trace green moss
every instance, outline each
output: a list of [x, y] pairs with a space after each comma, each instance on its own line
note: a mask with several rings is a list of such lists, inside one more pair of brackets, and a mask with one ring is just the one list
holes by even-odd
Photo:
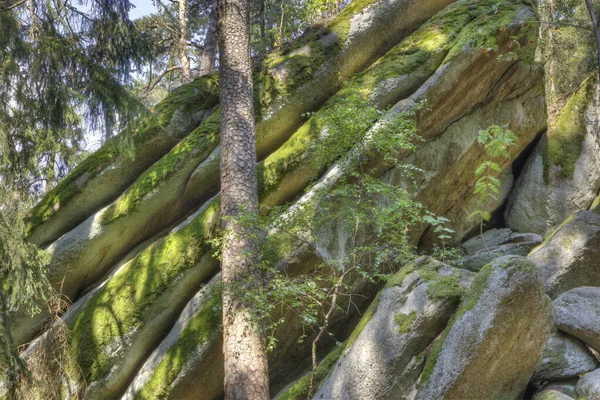
[[[318, 365], [315, 381], [315, 387], [319, 387], [320, 385], [332, 370], [335, 364], [343, 353], [343, 352], [347, 345], [343, 343], [334, 348]], [[309, 372], [278, 396], [278, 400], [303, 400], [307, 398], [309, 387], [310, 387], [311, 373]]]
[[[559, 392], [553, 391], [549, 391], [539, 395], [539, 393], [536, 397], [535, 396], [536, 400], [560, 400], [565, 398], [566, 397], [560, 395]], [[579, 399], [583, 400], [585, 399], [581, 398]]]
[[30, 235], [34, 229], [45, 222], [76, 195], [81, 192], [81, 187], [106, 169], [106, 167], [112, 164], [116, 158], [122, 155], [122, 142], [133, 142], [128, 145], [133, 148], [147, 142], [152, 138], [165, 132], [154, 117], [142, 118], [127, 130], [109, 140], [97, 151], [86, 158], [54, 188], [49, 192], [42, 199], [31, 211], [27, 221], [26, 236]]
[[[374, 99], [373, 93], [383, 81], [411, 73], [421, 68], [431, 68], [431, 74], [438, 65], [423, 65], [427, 62], [447, 53], [454, 45], [462, 30], [488, 10], [490, 1], [481, 6], [472, 0], [460, 1], [461, 7], [454, 8], [449, 12], [443, 11], [391, 50], [364, 72], [356, 75], [316, 113], [276, 152], [259, 165], [259, 184], [266, 198], [271, 190], [278, 190], [278, 185], [289, 171], [298, 171], [299, 166], [303, 165], [301, 181], [299, 186], [303, 186], [328, 164], [345, 152], [347, 148], [336, 149], [325, 157], [318, 157], [310, 150], [320, 138], [326, 142], [318, 147], [336, 147], [340, 135], [352, 135], [352, 140], [345, 141], [353, 143], [361, 139], [382, 115], [376, 110], [389, 106]], [[321, 137], [322, 133], [340, 125], [343, 127], [334, 132], [330, 132], [326, 139]], [[288, 61], [279, 58], [271, 61], [276, 66]], [[393, 103], [399, 99], [384, 99]], [[301, 57], [297, 54], [292, 57]]]
[[394, 318], [398, 326], [398, 331], [400, 334], [404, 334], [409, 333], [418, 313], [414, 311], [409, 314], [397, 314]]
[[[262, 64], [262, 68], [255, 75], [256, 88], [255, 93], [257, 116], [260, 121], [262, 114], [262, 110], [266, 109], [276, 97], [287, 96], [302, 84], [312, 79], [321, 65], [339, 53], [340, 49], [338, 42], [325, 44], [319, 40], [319, 35], [312, 35], [309, 41], [301, 43], [303, 47], [285, 52], [277, 51], [266, 56]], [[286, 71], [281, 74], [277, 71]]]
[[104, 286], [90, 298], [84, 310], [72, 324], [72, 350], [78, 360], [86, 379], [90, 382], [95, 381], [107, 373], [111, 365], [108, 354], [110, 347], [115, 345], [129, 333], [142, 327], [146, 318], [144, 311], [148, 306], [152, 305], [169, 286], [183, 271], [196, 265], [201, 256], [209, 250], [207, 241], [212, 235], [219, 220], [220, 199], [216, 198], [198, 217], [182, 230], [170, 235], [163, 240], [147, 248], [128, 264]]
[[424, 386], [429, 380], [434, 369], [440, 354], [442, 350], [443, 344], [446, 338], [450, 331], [453, 322], [451, 322], [446, 329], [445, 329], [437, 340], [431, 352], [428, 357], [420, 377], [419, 384], [420, 387]]
[[492, 264], [487, 264], [479, 271], [474, 280], [472, 284], [468, 294], [465, 300], [461, 305], [456, 315], [458, 318], [462, 316], [467, 312], [474, 308], [478, 303], [480, 298], [485, 291], [488, 287], [488, 282], [489, 278], [493, 271]]
[[156, 106], [153, 111], [155, 112], [161, 125], [166, 126], [170, 123], [176, 111], [179, 110], [182, 115], [190, 116], [199, 110], [210, 108], [218, 103], [219, 93], [219, 79], [218, 74], [210, 74], [196, 79], [189, 83], [181, 86], [172, 91], [169, 95]]
[[[463, 51], [465, 47], [476, 48], [489, 48], [493, 49], [497, 47], [496, 37], [500, 31], [505, 29], [512, 22], [513, 22], [524, 5], [521, 1], [504, 0], [504, 1], [491, 0], [477, 3], [460, 1], [447, 8], [447, 12], [452, 13], [460, 13], [462, 8], [466, 8], [477, 9], [478, 13], [477, 17], [462, 31], [453, 48], [448, 55], [445, 62], [449, 62]], [[521, 32], [520, 35], [526, 34]]]
[[560, 111], [554, 123], [548, 128], [546, 147], [544, 154], [544, 180], [548, 185], [550, 177], [550, 170], [552, 166], [556, 166], [560, 167], [557, 176], [560, 179], [567, 179], [572, 178], [575, 170], [575, 165], [581, 154], [583, 142], [587, 133], [585, 123], [585, 110], [592, 100], [595, 80], [595, 73], [586, 79], [575, 93], [573, 93], [567, 102]]
[[[417, 259], [417, 260], [403, 267], [388, 280], [384, 289], [391, 288], [395, 286], [400, 286], [408, 275], [416, 270], [420, 270], [423, 268], [428, 268], [430, 269], [439, 268], [442, 264], [433, 259], [428, 257]], [[365, 312], [350, 336], [347, 342], [347, 347], [350, 348], [355, 341], [376, 312], [383, 290], [378, 293]]]
[[354, 329], [347, 341], [347, 347], [350, 348], [364, 329], [375, 313], [381, 299], [381, 295], [382, 291], [380, 291], [373, 300], [367, 309], [363, 314], [360, 320]]
[[594, 198], [594, 199], [590, 207], [590, 210], [600, 211], [600, 207], [597, 206], [600, 206], [600, 194]]
[[[451, 6], [439, 13], [370, 68], [370, 72], [359, 75], [358, 80], [362, 75], [365, 93], [368, 96], [378, 83], [385, 79], [402, 75], [414, 70], [441, 52], [445, 53], [450, 50], [462, 29], [477, 18], [481, 22], [469, 30], [472, 35], [483, 36], [500, 26], [511, 17], [502, 13], [502, 17], [492, 18], [494, 24], [490, 23], [485, 16], [496, 1], [488, 1], [478, 4], [472, 0], [459, 1], [457, 6]], [[315, 73], [321, 65], [339, 52], [348, 35], [352, 17], [372, 4], [375, 0], [353, 0], [328, 27], [306, 36], [285, 50], [268, 54], [255, 78], [258, 84], [257, 101], [260, 109], [264, 109], [274, 97], [281, 95], [285, 96], [303, 83], [313, 78]], [[334, 32], [337, 41], [324, 43], [318, 39]], [[485, 26], [490, 29], [482, 32], [478, 26]], [[460, 34], [465, 42], [469, 35]], [[283, 70], [287, 72], [275, 72]]]
[[375, 3], [375, 0], [352, 0], [336, 18], [329, 27], [332, 32], [336, 34], [336, 35], [342, 43], [346, 41], [350, 32], [352, 18], [357, 14], [361, 12], [374, 3]]
[[525, 258], [516, 259], [510, 258], [500, 263], [490, 263], [486, 265], [479, 271], [474, 280], [467, 295], [463, 300], [458, 310], [454, 315], [449, 323], [438, 339], [428, 358], [419, 382], [419, 386], [424, 386], [429, 380], [442, 350], [445, 339], [451, 330], [456, 321], [463, 317], [466, 313], [474, 308], [479, 302], [481, 297], [489, 286], [489, 279], [495, 267], [502, 269], [506, 269], [514, 266], [521, 270], [536, 270], [535, 266]]
[[563, 222], [551, 231], [547, 233], [542, 243], [537, 246], [533, 249], [531, 250], [530, 254], [534, 253], [535, 252], [539, 249], [545, 246], [554, 236], [561, 228], [570, 222], [575, 218], [575, 215], [570, 215], [570, 216], [566, 218]]
[[26, 236], [30, 235], [34, 229], [46, 221], [73, 197], [80, 192], [80, 180], [85, 182], [94, 177], [113, 161], [116, 155], [113, 151], [109, 151], [107, 145], [88, 157], [81, 163], [54, 188], [44, 196], [40, 202], [32, 209], [27, 219]]
[[423, 270], [419, 272], [421, 276], [428, 284], [427, 292], [432, 300], [449, 300], [458, 301], [465, 293], [465, 287], [461, 283], [461, 276], [457, 273], [453, 273], [450, 275], [445, 276], [433, 271]]
[[[321, 28], [302, 36], [293, 43], [286, 46], [265, 56], [260, 69], [255, 74], [256, 99], [258, 119], [260, 120], [262, 110], [266, 108], [275, 97], [288, 95], [295, 89], [304, 83], [314, 78], [315, 74], [324, 63], [339, 54], [347, 38], [350, 28], [350, 21], [352, 17], [372, 4], [376, 0], [353, 0], [327, 27]], [[333, 33], [335, 36], [335, 40], [320, 41], [321, 38]], [[282, 74], [277, 71], [286, 71]]]
[[472, 284], [467, 296], [463, 301], [458, 311], [453, 317], [446, 328], [442, 333], [434, 346], [428, 358], [422, 373], [419, 383], [420, 386], [424, 386], [428, 382], [431, 375], [432, 374], [440, 354], [442, 350], [445, 339], [452, 328], [455, 322], [467, 312], [475, 307], [483, 293], [484, 293], [488, 286], [488, 281], [490, 276], [493, 271], [492, 264], [488, 264], [480, 270]]
[[181, 335], [175, 344], [169, 348], [161, 362], [153, 369], [153, 373], [150, 379], [134, 396], [135, 399], [163, 399], [168, 397], [169, 387], [189, 361], [191, 356], [197, 351], [198, 346], [207, 342], [216, 334], [220, 334], [219, 329], [221, 325], [221, 294], [216, 290], [215, 292], [208, 293], [209, 299], [199, 312], [189, 321], [189, 325], [182, 331]]
[[105, 212], [102, 217], [101, 224], [107, 224], [134, 211], [145, 196], [154, 191], [185, 165], [190, 160], [196, 165], [207, 157], [218, 146], [220, 127], [220, 111], [215, 111], [204, 122], [160, 160], [142, 174]]
[[34, 229], [45, 222], [76, 195], [81, 192], [81, 187], [112, 164], [117, 157], [124, 156], [135, 157], [135, 148], [148, 142], [159, 135], [167, 135], [163, 129], [171, 120], [176, 109], [180, 109], [184, 115], [191, 115], [194, 111], [209, 108], [218, 103], [218, 80], [215, 74], [195, 80], [189, 84], [181, 86], [172, 92], [154, 108], [155, 114], [143, 115], [125, 131], [107, 141], [100, 149], [88, 157], [69, 174], [33, 208], [27, 221], [26, 236], [30, 235]]

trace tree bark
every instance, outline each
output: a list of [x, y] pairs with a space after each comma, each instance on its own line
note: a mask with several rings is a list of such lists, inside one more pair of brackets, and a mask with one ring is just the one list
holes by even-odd
[[600, 27], [598, 19], [591, 0], [585, 0], [587, 9], [591, 19], [594, 33], [596, 41], [596, 48], [597, 64], [598, 82], [600, 85]]
[[258, 253], [257, 244], [250, 232], [237, 221], [242, 213], [257, 213], [258, 205], [256, 167], [256, 137], [253, 106], [253, 88], [250, 52], [249, 16], [247, 0], [218, 0], [218, 21], [220, 56], [221, 156], [220, 160], [222, 229], [224, 233], [222, 245], [223, 311], [224, 344], [225, 398], [229, 400], [269, 400], [268, 370], [263, 338], [252, 317], [252, 305], [244, 301], [239, 290], [251, 277], [257, 266]]
[[207, 31], [204, 43], [204, 47], [200, 64], [199, 72], [199, 76], [203, 76], [214, 72], [216, 55], [217, 43], [218, 36], [217, 33], [217, 22], [216, 1], [211, 7], [209, 23], [208, 24]]
[[260, 36], [263, 44], [265, 43], [266, 33], [265, 9], [265, 1], [267, 0], [258, 0], [260, 1], [259, 10], [259, 16], [260, 22], [259, 20], [260, 28]]
[[178, 15], [179, 23], [179, 55], [182, 72], [182, 83], [189, 83], [192, 79], [190, 64], [189, 58], [187, 52], [187, 0], [179, 0], [179, 11]]

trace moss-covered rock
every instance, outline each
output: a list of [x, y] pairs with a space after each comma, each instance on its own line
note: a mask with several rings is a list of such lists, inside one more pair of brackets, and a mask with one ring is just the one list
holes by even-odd
[[584, 400], [595, 399], [600, 397], [600, 368], [583, 376], [578, 383], [575, 389], [576, 394], [576, 398], [579, 400], [583, 399]]
[[[48, 269], [47, 275], [53, 286], [74, 301], [84, 289], [98, 280], [123, 257], [137, 245], [173, 223], [189, 212], [189, 208], [195, 204], [194, 200], [201, 201], [210, 198], [216, 191], [216, 187], [203, 193], [196, 193], [190, 198], [185, 198], [182, 194], [195, 168], [211, 154], [218, 141], [219, 113], [216, 112], [166, 155], [138, 178], [118, 199], [109, 206], [99, 211], [47, 248], [52, 257]], [[40, 321], [47, 316], [47, 307], [41, 307], [42, 311], [33, 318], [29, 316], [16, 316], [13, 326], [13, 334], [18, 344], [31, 340], [39, 328]]]
[[[598, 86], [595, 80], [596, 72], [590, 68], [589, 55], [596, 51], [592, 35], [581, 34], [580, 29], [562, 24], [555, 24], [543, 28], [539, 31], [545, 45], [540, 48], [540, 54], [545, 62], [545, 87], [548, 111], [548, 130], [525, 165], [505, 212], [506, 224], [516, 230], [544, 234], [560, 223], [570, 214], [589, 208], [600, 187], [600, 139], [597, 134], [600, 118], [598, 111]], [[544, 0], [540, 2], [539, 12], [543, 20], [553, 21], [554, 2]], [[570, 10], [577, 18], [589, 19], [585, 2], [574, 2]]]
[[[514, 195], [513, 206], [506, 214], [509, 223], [519, 228], [530, 223], [534, 218], [545, 223], [547, 229], [551, 229], [573, 213], [590, 208], [600, 188], [600, 139], [597, 133], [600, 125], [600, 115], [598, 111], [599, 93], [594, 73], [588, 77], [568, 99], [562, 108], [555, 115], [545, 136], [534, 154], [535, 159], [528, 165], [523, 174], [523, 183], [519, 182]], [[541, 196], [527, 198], [524, 183], [537, 189]], [[539, 172], [543, 167], [542, 176]], [[524, 210], [530, 215], [524, 215]]]
[[[513, 161], [524, 151], [545, 127], [545, 110], [543, 96], [538, 89], [543, 77], [539, 71], [518, 63], [507, 71], [497, 83], [502, 90], [486, 91], [486, 98], [480, 103], [472, 103], [470, 111], [466, 115], [454, 114], [457, 119], [432, 140], [424, 144], [415, 152], [404, 159], [404, 163], [417, 166], [423, 170], [415, 175], [417, 187], [414, 198], [436, 214], [444, 216], [451, 222], [447, 225], [455, 231], [451, 243], [458, 244], [478, 226], [478, 220], [469, 217], [473, 211], [482, 209], [492, 213], [500, 207], [507, 197], [513, 181], [512, 168]], [[501, 181], [501, 190], [495, 198], [489, 198], [485, 204], [479, 204], [479, 198], [473, 192], [477, 178], [473, 171], [488, 158], [483, 147], [477, 141], [477, 130], [495, 124], [502, 125], [507, 123], [512, 131], [518, 135], [519, 141], [510, 151], [511, 158], [500, 162], [501, 172], [498, 177]], [[430, 248], [438, 241], [435, 231], [424, 225], [415, 234], [415, 243], [420, 243], [425, 248]], [[386, 182], [408, 186], [410, 183], [401, 168], [391, 168], [382, 177]], [[468, 87], [460, 84], [455, 88], [459, 90], [471, 91]], [[420, 118], [427, 120], [432, 116], [422, 111]], [[437, 135], [422, 128], [421, 135]], [[419, 122], [419, 127], [428, 122]], [[435, 95], [445, 96], [446, 94], [436, 93]], [[449, 84], [447, 91], [452, 90]], [[432, 121], [436, 124], [440, 121]]]
[[600, 276], [597, 262], [600, 250], [600, 216], [593, 211], [581, 211], [565, 220], [556, 230], [549, 235], [543, 243], [531, 252], [529, 259], [540, 268], [548, 295], [553, 298], [568, 290], [585, 285], [600, 285]]
[[82, 310], [71, 325], [72, 334], [71, 344], [72, 350], [79, 363], [88, 385], [88, 396], [95, 398], [111, 397], [125, 388], [129, 381], [129, 377], [146, 354], [148, 347], [155, 346], [161, 337], [158, 332], [166, 329], [200, 283], [212, 275], [218, 264], [213, 258], [208, 242], [219, 221], [218, 198], [200, 213], [198, 217], [184, 228], [149, 247], [124, 266], [100, 289], [87, 300]]
[[553, 323], [551, 303], [544, 292], [541, 275], [535, 266], [524, 257], [506, 256], [496, 260], [482, 269], [475, 279], [468, 294], [428, 358], [426, 366], [420, 379], [417, 399], [446, 398], [479, 398], [516, 399], [524, 390], [534, 371], [542, 352]]
[[[303, 400], [307, 398], [311, 380], [312, 372], [308, 372], [298, 380], [287, 387], [274, 397], [277, 400]], [[317, 389], [322, 382], [331, 372], [335, 364], [342, 354], [346, 346], [345, 342], [334, 347], [321, 361], [318, 366], [314, 384]]]
[[[127, 390], [124, 399], [159, 399], [169, 397], [172, 383], [189, 362], [193, 362], [192, 356], [197, 351], [208, 344], [215, 342], [216, 337], [220, 336], [221, 317], [220, 296], [218, 278], [214, 278], [190, 300], [182, 312], [180, 317], [162, 343], [150, 356]], [[222, 373], [222, 359], [218, 358], [215, 362], [211, 379], [217, 379]], [[204, 398], [212, 398], [217, 395], [208, 391], [203, 391]]]
[[[380, 1], [366, 0], [354, 1], [325, 28], [309, 34], [302, 40], [294, 44], [282, 54], [275, 53], [265, 58], [263, 72], [256, 86], [260, 92], [259, 123], [257, 127], [257, 152], [260, 160], [285, 142], [293, 132], [304, 123], [303, 112], [316, 110], [342, 87], [343, 82], [365, 68], [436, 13], [455, 0], [428, 0], [417, 3], [405, 0]], [[265, 110], [265, 103], [270, 106]]]
[[532, 399], [533, 400], [573, 400], [573, 398], [561, 392], [553, 390], [545, 390], [536, 394]]
[[550, 335], [542, 356], [539, 362], [533, 377], [533, 381], [539, 382], [546, 381], [552, 381], [580, 376], [585, 373], [593, 371], [600, 366], [598, 361], [582, 342], [576, 338], [572, 336], [557, 332]]
[[[213, 75], [199, 79], [173, 92], [154, 108], [153, 112], [139, 118], [137, 122], [119, 135], [109, 140], [97, 151], [88, 157], [43, 198], [31, 211], [28, 222], [28, 240], [37, 245], [45, 245], [60, 236], [116, 197], [141, 173], [166, 153], [199, 124], [207, 111], [218, 102], [218, 83]], [[120, 149], [128, 139], [132, 141], [126, 146], [134, 149], [133, 158]]]
[[[269, 91], [268, 99], [262, 99], [258, 112], [260, 119], [257, 129], [257, 147], [259, 158], [263, 158], [284, 142], [302, 122], [302, 114], [318, 108], [341, 87], [340, 75], [347, 78], [364, 69], [384, 52], [453, 0], [428, 0], [417, 5], [410, 1], [398, 0], [387, 2], [355, 1], [341, 13], [318, 36], [308, 35], [284, 54], [269, 55], [257, 78], [257, 87], [267, 86], [279, 88], [276, 92]], [[136, 150], [134, 162], [115, 150], [127, 132], [112, 140], [87, 159], [41, 201], [32, 211], [29, 228], [31, 242], [39, 245], [46, 244], [57, 238], [113, 199], [143, 171], [168, 151], [183, 137], [197, 127], [203, 112], [218, 102], [218, 75], [207, 75], [177, 89], [154, 108], [155, 116], [148, 122], [142, 118], [132, 135]], [[356, 24], [355, 20], [368, 16], [367, 22]], [[319, 48], [320, 51], [311, 52], [311, 48]], [[274, 83], [263, 83], [264, 79]]]
[[343, 353], [329, 377], [324, 382], [314, 398], [339, 399], [409, 398], [421, 370], [410, 368], [412, 360], [421, 353], [442, 330], [450, 316], [457, 306], [462, 294], [469, 285], [472, 277], [471, 273], [455, 269], [429, 258], [423, 258], [402, 268], [378, 295], [355, 329]]
[[547, 185], [551, 176], [561, 179], [573, 178], [575, 167], [583, 149], [583, 142], [587, 133], [585, 117], [585, 111], [593, 99], [595, 80], [595, 74], [586, 79], [576, 91], [571, 95], [556, 117], [555, 121], [548, 128], [546, 146], [543, 153], [545, 159], [544, 172], [544, 180]]
[[[114, 220], [134, 212], [142, 201], [159, 190], [175, 173], [184, 169], [189, 172], [184, 178], [186, 182], [198, 165], [207, 158], [218, 145], [220, 126], [220, 111], [216, 111], [212, 115], [208, 116], [204, 122], [162, 158], [146, 171], [106, 209], [102, 211], [101, 222], [104, 225], [110, 224]], [[149, 214], [148, 219], [153, 218]]]
[[[383, 128], [376, 122], [393, 118], [419, 100], [429, 99], [430, 105], [419, 112], [419, 125], [426, 139], [438, 142], [464, 128], [464, 143], [480, 121], [507, 117], [529, 135], [537, 122], [529, 121], [538, 112], [540, 96], [532, 88], [540, 80], [536, 72], [496, 57], [510, 51], [509, 44], [515, 40], [525, 43], [531, 12], [521, 1], [502, 1], [502, 12], [494, 12], [497, 1], [460, 0], [440, 13], [399, 44], [399, 40], [452, 0], [411, 1], [407, 0], [374, 1], [353, 1], [340, 16], [321, 32], [313, 33], [278, 54], [269, 55], [257, 69], [258, 135], [262, 205], [277, 205], [293, 199], [333, 161], [338, 161], [315, 186], [329, 188], [344, 177], [343, 161], [350, 146], [330, 151], [329, 158], [317, 158], [316, 144], [335, 147], [328, 139], [340, 117], [347, 126], [356, 130], [356, 142]], [[157, 107], [154, 121], [163, 132], [156, 139], [189, 126], [190, 134], [162, 158], [144, 172], [136, 171], [128, 189], [119, 188], [120, 196], [106, 208], [83, 213], [87, 219], [49, 248], [54, 254], [52, 280], [60, 283], [67, 270], [66, 291], [75, 300], [90, 284], [102, 283], [74, 305], [68, 320], [72, 330], [71, 346], [86, 378], [88, 398], [113, 398], [126, 391], [126, 398], [207, 398], [222, 396], [222, 361], [218, 290], [218, 276], [198, 293], [198, 287], [216, 275], [218, 266], [208, 243], [219, 222], [219, 200], [214, 198], [176, 230], [148, 245], [135, 246], [166, 228], [218, 191], [218, 148], [219, 114], [214, 103], [202, 103], [207, 96], [198, 85], [218, 85], [218, 77], [212, 76], [181, 88]], [[378, 318], [378, 309], [392, 293], [403, 296], [402, 306], [386, 317], [391, 337], [400, 337], [407, 349], [401, 361], [406, 385], [386, 371], [392, 385], [385, 389], [399, 394], [412, 390], [424, 363], [422, 351], [444, 324], [465, 290], [464, 274], [427, 260], [421, 267], [405, 268], [375, 300], [348, 341], [344, 360]], [[296, 343], [301, 322], [289, 321], [282, 328], [278, 348], [271, 356], [272, 378], [283, 387], [289, 366], [308, 355], [307, 346]], [[307, 248], [297, 249], [283, 240], [279, 254], [293, 275], [320, 264], [322, 254]], [[452, 150], [447, 165], [468, 169], [482, 154]], [[442, 197], [465, 182], [448, 182], [449, 173], [437, 172], [443, 179], [427, 181]], [[437, 305], [435, 318], [410, 305], [405, 296]], [[470, 192], [458, 191], [451, 207], [463, 203], [472, 208]], [[326, 378], [337, 354], [323, 361], [319, 378]], [[300, 396], [306, 388], [306, 378], [291, 387], [290, 395]], [[16, 327], [33, 333], [39, 322], [30, 320]], [[51, 232], [55, 217], [51, 215], [39, 230]], [[114, 159], [108, 159], [96, 179], [115, 166]], [[390, 166], [375, 159], [376, 175]], [[80, 193], [63, 204], [85, 203]], [[128, 252], [128, 260], [103, 277]], [[360, 293], [367, 293], [364, 285], [354, 281]], [[480, 47], [493, 48], [492, 55], [485, 54]], [[196, 106], [205, 107], [190, 120]], [[81, 186], [91, 192], [96, 182]], [[300, 115], [313, 111], [308, 122]], [[299, 201], [310, 201], [312, 190]], [[426, 167], [427, 156], [417, 159]], [[470, 119], [470, 126], [455, 122]], [[449, 148], [457, 143], [450, 140], [444, 144]], [[419, 283], [408, 289], [409, 280]], [[337, 324], [346, 320], [338, 315]], [[381, 59], [365, 70], [377, 57]]]
[[[495, 16], [487, 15], [494, 2], [459, 1], [443, 10], [365, 71], [351, 80], [316, 113], [274, 154], [268, 158], [259, 167], [259, 183], [264, 189], [262, 199], [267, 206], [291, 199], [301, 191], [320, 170], [349, 149], [340, 147], [338, 137], [345, 135], [357, 143], [382, 115], [376, 110], [385, 108], [410, 95], [437, 70], [442, 62], [450, 63], [456, 55], [464, 53], [466, 43], [471, 45], [490, 39], [494, 40], [499, 28], [513, 22], [522, 9], [519, 4], [507, 3], [504, 12]], [[320, 146], [329, 146], [333, 150], [326, 152], [315, 152], [313, 148], [318, 142]], [[507, 66], [500, 63], [499, 71]], [[448, 113], [454, 116], [454, 109]], [[453, 51], [453, 56], [446, 56]], [[526, 138], [522, 143], [528, 143]]]

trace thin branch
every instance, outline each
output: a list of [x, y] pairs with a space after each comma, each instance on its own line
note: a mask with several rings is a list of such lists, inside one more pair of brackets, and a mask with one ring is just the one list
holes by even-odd
[[0, 8], [0, 12], [5, 12], [15, 8], [25, 3], [28, 0], [21, 0], [16, 3], [5, 8], [1, 9]]
[[201, 45], [192, 41], [187, 41], [187, 45], [194, 47], [199, 50], [205, 51], [204, 50], [204, 45]]
[[154, 83], [146, 88], [145, 93], [146, 94], [147, 94], [153, 90], [167, 74], [176, 70], [181, 70], [181, 67], [177, 66], [169, 68], [168, 69], [164, 71]]

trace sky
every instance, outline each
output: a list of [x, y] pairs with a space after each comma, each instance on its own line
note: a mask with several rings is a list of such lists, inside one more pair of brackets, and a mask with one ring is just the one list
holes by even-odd
[[133, 20], [152, 13], [156, 11], [156, 7], [154, 5], [152, 0], [131, 0], [131, 3], [136, 7], [131, 9], [130, 14], [130, 19]]
[[[131, 9], [129, 14], [131, 21], [136, 19], [152, 13], [156, 11], [156, 8], [153, 3], [153, 0], [131, 0], [131, 2], [135, 7]], [[95, 151], [100, 147], [101, 143], [101, 139], [103, 136], [104, 131], [100, 130], [99, 131], [95, 131], [88, 134], [89, 135], [86, 139], [86, 145], [84, 146], [85, 150], [90, 151]]]

